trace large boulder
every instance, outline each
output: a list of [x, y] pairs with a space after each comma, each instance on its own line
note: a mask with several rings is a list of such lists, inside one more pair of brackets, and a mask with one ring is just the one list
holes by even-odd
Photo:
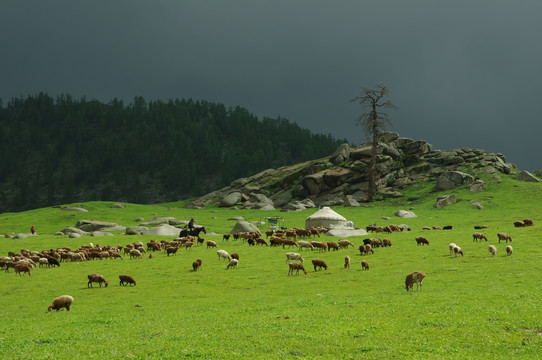
[[146, 227], [138, 226], [131, 226], [126, 228], [125, 233], [127, 235], [143, 235], [146, 231], [150, 230]]
[[414, 212], [403, 210], [398, 210], [394, 215], [401, 218], [416, 218], [417, 216]]
[[173, 217], [155, 217], [154, 219], [144, 222], [141, 223], [140, 226], [152, 226], [164, 224], [169, 224], [171, 220], [175, 220], [175, 218]]
[[242, 193], [237, 191], [236, 191], [229, 193], [220, 199], [219, 206], [222, 207], [229, 207], [237, 204], [242, 198]]
[[517, 180], [529, 182], [539, 182], [540, 180], [530, 173], [531, 172], [525, 171], [520, 171], [516, 177]]
[[178, 236], [180, 231], [180, 229], [174, 226], [173, 226], [166, 224], [161, 224], [161, 225], [151, 228], [142, 232], [142, 235], [166, 236]]
[[97, 231], [101, 230], [105, 228], [112, 228], [118, 226], [118, 224], [114, 223], [101, 221], [91, 220], [79, 220], [78, 222], [77, 220], [75, 227], [86, 232], [90, 232]]
[[448, 195], [442, 196], [438, 198], [434, 206], [434, 207], [439, 208], [441, 208], [455, 203], [456, 202], [456, 198], [454, 194], [450, 194]]
[[238, 221], [236, 225], [234, 227], [229, 233], [234, 234], [242, 232], [256, 232], [260, 230], [253, 224], [246, 221]]
[[436, 189], [438, 191], [444, 191], [453, 189], [463, 185], [472, 183], [474, 181], [474, 177], [468, 174], [458, 171], [446, 171], [439, 176], [437, 180]]
[[331, 156], [329, 161], [334, 164], [337, 165], [347, 160], [350, 156], [350, 151], [351, 151], [350, 147], [348, 143], [345, 143], [340, 145], [337, 149]]

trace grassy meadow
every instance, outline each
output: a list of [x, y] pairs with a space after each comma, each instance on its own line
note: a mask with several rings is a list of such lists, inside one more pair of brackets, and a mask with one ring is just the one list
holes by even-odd
[[[58, 268], [35, 268], [30, 277], [0, 272], [0, 358], [21, 359], [179, 359], [183, 358], [222, 359], [233, 358], [256, 359], [536, 359], [542, 355], [542, 286], [540, 279], [542, 268], [542, 184], [522, 183], [501, 174], [502, 184], [487, 176], [485, 191], [476, 194], [463, 189], [447, 192], [456, 194], [457, 203], [441, 210], [433, 207], [437, 197], [446, 194], [430, 192], [435, 182], [420, 182], [404, 192], [405, 197], [371, 204], [366, 207], [333, 209], [360, 227], [368, 225], [408, 224], [413, 231], [348, 238], [357, 247], [324, 253], [303, 251], [308, 275], [288, 276], [285, 253], [299, 250], [265, 247], [249, 247], [245, 242], [221, 239], [235, 224], [230, 217], [241, 216], [250, 221], [262, 221], [264, 216], [282, 216], [286, 227], [305, 227], [305, 220], [315, 209], [292, 213], [214, 208], [202, 210], [182, 209], [182, 203], [151, 205], [128, 204], [123, 209], [112, 209], [107, 201], [68, 205], [86, 207], [88, 213], [66, 211], [53, 207], [17, 213], [0, 213], [0, 233], [28, 233], [31, 225], [35, 225], [39, 235], [19, 240], [0, 238], [0, 256], [22, 249], [39, 250], [68, 246], [75, 249], [84, 244], [119, 245], [161, 237], [124, 235], [72, 238], [52, 234], [81, 219], [109, 221], [128, 226], [136, 225], [135, 219], [168, 216], [187, 220], [192, 217], [209, 232], [204, 239], [217, 241], [219, 249], [240, 253], [239, 269], [226, 270], [226, 263], [217, 259], [216, 250], [200, 246], [188, 251], [181, 247], [175, 257], [156, 252], [156, 258], [110, 260], [64, 263]], [[390, 238], [393, 244], [392, 248], [377, 248], [374, 255], [361, 256], [357, 248], [365, 237]], [[422, 291], [406, 292], [404, 288], [405, 275], [417, 269], [427, 274]], [[52, 299], [65, 293], [75, 298], [71, 311], [46, 312]], [[101, 273], [109, 282], [109, 287], [86, 288], [89, 273]], [[497, 232], [508, 232], [513, 239], [514, 255], [506, 256], [504, 243], [498, 244]], [[474, 225], [489, 225], [484, 231], [489, 242], [473, 242]], [[136, 287], [119, 287], [118, 274], [131, 274], [137, 281]], [[314, 271], [310, 261], [315, 258], [325, 259], [330, 268], [326, 271]], [[451, 241], [461, 246], [465, 257], [451, 257], [447, 246]], [[414, 211], [418, 218], [400, 219], [392, 214], [401, 209]], [[533, 219], [534, 227], [514, 228], [513, 220]], [[422, 226], [453, 225], [453, 230], [422, 230]], [[425, 235], [430, 241], [430, 246], [417, 246], [414, 238]], [[204, 261], [201, 271], [192, 271], [191, 263], [199, 257]], [[489, 256], [488, 247], [491, 243], [499, 249], [495, 258]], [[345, 254], [352, 258], [351, 270], [343, 268]], [[370, 271], [361, 271], [361, 259], [369, 260]], [[479, 200], [485, 209], [477, 210], [469, 200]], [[337, 242], [338, 238], [323, 235], [323, 240]]]

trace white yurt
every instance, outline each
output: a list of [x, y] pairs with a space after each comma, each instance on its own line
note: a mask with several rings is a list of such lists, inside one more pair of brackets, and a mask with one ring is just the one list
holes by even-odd
[[306, 219], [306, 226], [307, 228], [312, 226], [316, 227], [320, 226], [324, 226], [329, 228], [338, 227], [345, 227], [347, 220], [341, 215], [334, 211], [328, 207], [323, 207]]

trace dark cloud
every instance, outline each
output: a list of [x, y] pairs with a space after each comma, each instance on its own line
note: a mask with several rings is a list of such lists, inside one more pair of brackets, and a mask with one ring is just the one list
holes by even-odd
[[503, 153], [522, 169], [532, 170], [542, 168], [537, 156], [537, 139], [542, 129], [542, 74], [540, 68], [542, 53], [538, 38], [542, 31], [542, 1], [511, 2], [502, 0], [437, 2], [433, 1], [272, 1], [103, 1], [81, 2], [54, 1], [14, 1], [3, 4], [0, 14], [0, 31], [4, 34], [2, 43], [0, 96], [3, 100], [44, 91], [52, 95], [64, 93], [107, 101], [115, 97], [130, 101], [136, 94], [152, 100], [188, 97], [245, 107], [258, 116], [285, 117], [315, 132], [329, 133], [357, 144], [366, 140], [355, 120], [362, 110], [348, 101], [364, 88], [383, 82], [392, 90], [391, 98], [399, 109], [391, 114], [393, 129], [403, 136], [429, 141], [438, 149], [472, 147]]

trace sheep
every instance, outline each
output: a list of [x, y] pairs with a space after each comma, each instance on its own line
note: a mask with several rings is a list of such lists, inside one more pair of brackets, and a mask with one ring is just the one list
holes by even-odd
[[88, 280], [87, 287], [92, 287], [92, 283], [94, 282], [99, 283], [100, 288], [103, 282], [104, 283], [106, 288], [107, 286], [108, 288], [108, 283], [107, 281], [102, 275], [94, 273], [95, 274], [89, 274], [88, 276]]
[[328, 266], [324, 260], [320, 259], [314, 259], [313, 258], [312, 263], [314, 267], [314, 270], [317, 271], [317, 268], [322, 269], [322, 266], [326, 271], [328, 268]]
[[528, 219], [524, 219], [523, 222], [524, 226], [533, 226], [534, 224], [532, 220]]
[[314, 250], [314, 246], [308, 241], [307, 241], [302, 240], [298, 241], [299, 250], [302, 250], [304, 248], [311, 248], [309, 249]]
[[302, 270], [306, 276], [307, 274], [307, 272], [302, 263], [294, 262], [290, 263], [289, 264], [289, 268], [288, 275], [293, 275], [293, 271], [296, 270], [296, 274], [299, 274], [299, 270]]
[[512, 246], [508, 245], [507, 247], [506, 245], [506, 251], [508, 256], [512, 255], [513, 251], [513, 250]]
[[298, 244], [293, 240], [284, 240], [283, 242], [282, 240], [282, 245], [284, 250], [285, 246], [290, 246], [288, 247], [294, 246], [298, 247]]
[[319, 251], [324, 251], [325, 253], [328, 249], [327, 243], [323, 242], [311, 241], [311, 243], [314, 247], [319, 249]]
[[446, 230], [452, 230], [453, 228], [453, 226], [452, 225], [449, 225], [445, 226], [441, 229]]
[[149, 259], [152, 259], [156, 257], [152, 254], [149, 254]]
[[47, 261], [48, 259], [49, 265], [50, 266], [58, 266], [59, 268], [60, 264], [59, 261], [53, 257], [49, 256], [46, 256]]
[[368, 261], [364, 260], [361, 261], [362, 270], [369, 270], [369, 265]]
[[228, 252], [224, 250], [218, 250], [217, 253], [219, 261], [221, 261], [222, 258], [227, 259], [227, 261], [231, 261], [232, 259]]
[[231, 259], [229, 263], [228, 264], [226, 269], [233, 268], [234, 268], [234, 267], [238, 269], [238, 264], [239, 260], [235, 259]]
[[333, 242], [326, 242], [327, 246], [329, 251], [331, 251], [332, 248], [335, 251], [339, 250], [339, 248], [338, 244], [337, 244]]
[[255, 246], [255, 240], [253, 239], [248, 239], [247, 242], [249, 246]]
[[73, 296], [67, 295], [63, 295], [59, 297], [58, 297], [53, 300], [51, 304], [48, 308], [48, 313], [52, 310], [60, 311], [60, 309], [64, 308], [68, 311], [70, 311], [70, 308], [74, 300]]
[[197, 271], [201, 268], [202, 264], [202, 260], [200, 259], [198, 259], [194, 261], [192, 265], [193, 269], [193, 271]]
[[262, 245], [269, 246], [269, 245], [266, 240], [260, 237], [259, 237], [255, 239], [255, 243], [258, 245]]
[[133, 249], [129, 251], [130, 259], [141, 258], [142, 258], [141, 252], [140, 251], [136, 249]]
[[176, 253], [178, 249], [178, 247], [176, 246], [168, 246], [166, 249], [167, 256], [170, 256], [168, 255], [172, 254], [176, 255]]
[[289, 253], [286, 253], [286, 258], [287, 256], [286, 263], [287, 263], [290, 261], [295, 260], [299, 260], [302, 264], [304, 261], [303, 257], [298, 253], [291, 252], [287, 252]]
[[347, 267], [349, 270], [350, 266], [350, 258], [347, 254], [345, 257], [345, 262], [344, 266], [345, 270]]
[[417, 245], [422, 245], [422, 246], [426, 244], [428, 245], [430, 244], [428, 240], [426, 239], [428, 238], [422, 237], [417, 237], [416, 239]]
[[497, 252], [497, 248], [495, 246], [491, 245], [488, 248], [489, 252], [493, 258], [494, 256], [495, 258], [495, 256]]
[[342, 239], [341, 239], [338, 241], [339, 247], [344, 248], [348, 248], [350, 246], [354, 247], [354, 244], [348, 240]]
[[452, 256], [454, 252], [454, 249], [457, 245], [455, 243], [451, 243], [449, 244], [450, 256]]
[[391, 247], [392, 245], [392, 243], [390, 239], [384, 238], [386, 239], [382, 239], [382, 246], [385, 247]]
[[501, 240], [505, 240], [507, 243], [508, 241], [512, 242], [512, 240], [509, 234], [505, 233], [499, 233], [497, 234], [499, 241], [500, 244]]
[[454, 249], [455, 257], [459, 256], [457, 255], [460, 254], [463, 258], [464, 254], [461, 248], [457, 246], [455, 246]]
[[224, 234], [223, 236], [223, 240], [226, 241], [228, 241], [230, 237], [230, 234]]
[[369, 244], [365, 245], [361, 244], [359, 247], [359, 250], [361, 255], [365, 254], [369, 254], [370, 253], [374, 254], [374, 250], [373, 250], [371, 245]]
[[417, 290], [421, 291], [422, 289], [422, 284], [424, 279], [426, 275], [424, 272], [419, 271], [415, 271], [407, 275], [405, 281], [405, 286], [407, 293], [411, 288], [413, 292], [413, 286], [415, 282], [417, 285]]
[[31, 276], [31, 267], [29, 264], [25, 263], [16, 263], [14, 267], [15, 274], [19, 274], [21, 276], [22, 276], [21, 273], [25, 272], [28, 273], [29, 276]]
[[513, 223], [515, 227], [523, 227], [526, 225], [521, 221], [514, 221], [514, 223]]
[[120, 279], [119, 285], [121, 286], [125, 286], [128, 284], [130, 284], [130, 286], [134, 285], [134, 286], [136, 285], [136, 281], [131, 276], [127, 275], [119, 275], [119, 281]]
[[48, 261], [47, 258], [39, 258], [38, 263], [39, 261], [39, 267], [41, 267], [45, 265], [46, 266], [50, 266]]
[[239, 255], [238, 253], [233, 253], [229, 255], [232, 257], [230, 258], [240, 260]]
[[477, 232], [473, 234], [473, 242], [476, 241], [481, 240], [479, 241], [485, 240], [487, 242], [488, 240], [486, 236], [482, 233]]

